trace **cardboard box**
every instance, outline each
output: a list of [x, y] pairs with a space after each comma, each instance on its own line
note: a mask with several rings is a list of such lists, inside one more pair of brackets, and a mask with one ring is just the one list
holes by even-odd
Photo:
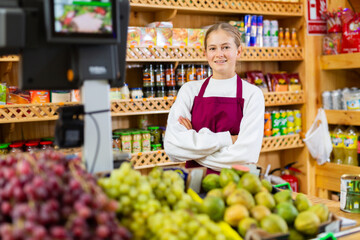
[[184, 47], [188, 46], [188, 30], [185, 28], [173, 28], [172, 41], [172, 46], [177, 47]]
[[158, 47], [171, 46], [172, 44], [172, 28], [156, 28], [156, 42]]
[[156, 28], [152, 28], [142, 27], [141, 30], [140, 45], [143, 47], [147, 47], [151, 46], [152, 47], [156, 46]]
[[206, 31], [203, 29], [188, 29], [188, 47], [192, 47], [196, 48], [203, 47], [204, 45], [204, 39]]
[[128, 31], [127, 44], [128, 47], [136, 47], [140, 46], [141, 30], [141, 28], [139, 27], [128, 27]]

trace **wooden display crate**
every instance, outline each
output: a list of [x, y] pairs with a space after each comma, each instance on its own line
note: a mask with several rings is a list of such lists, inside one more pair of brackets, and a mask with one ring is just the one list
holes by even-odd
[[159, 9], [175, 9], [181, 12], [182, 11], [187, 12], [191, 11], [222, 14], [232, 14], [236, 13], [245, 14], [258, 14], [265, 15], [288, 16], [302, 16], [304, 11], [302, 3], [274, 2], [263, 1], [241, 0], [224, 0], [218, 1], [196, 0], [198, 1], [186, 0], [181, 1], [175, 0], [130, 0], [130, 4], [132, 9], [136, 10]]
[[[127, 47], [127, 62], [157, 62], [168, 61], [193, 62], [206, 61], [204, 56], [204, 52], [202, 48], [180, 47]], [[266, 48], [252, 47], [243, 48], [239, 61], [296, 61], [303, 60], [303, 48], [299, 47], [276, 48], [272, 47]]]
[[131, 161], [134, 167], [138, 167], [148, 165], [155, 165], [170, 162], [170, 160], [164, 150], [157, 150], [159, 151], [144, 152], [132, 154], [132, 157], [130, 161]]
[[304, 147], [304, 144], [300, 136], [300, 134], [293, 134], [295, 135], [290, 135], [274, 137], [264, 137], [263, 140], [261, 152], [263, 153], [266, 152], [282, 150], [289, 149]]
[[302, 89], [301, 91], [291, 92], [274, 92], [264, 93], [265, 102], [265, 106], [269, 107], [272, 106], [288, 105], [295, 104], [301, 104], [305, 103], [304, 91]]

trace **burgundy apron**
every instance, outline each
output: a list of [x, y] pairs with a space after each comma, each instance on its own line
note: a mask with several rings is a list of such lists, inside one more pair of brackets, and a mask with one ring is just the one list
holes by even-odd
[[[211, 77], [207, 78], [203, 84], [198, 95], [194, 99], [193, 107], [191, 113], [192, 113], [192, 117], [191, 121], [193, 129], [198, 132], [201, 129], [205, 127], [216, 133], [221, 132], [229, 131], [231, 135], [238, 135], [240, 130], [240, 124], [243, 117], [243, 112], [244, 100], [242, 97], [242, 83], [241, 78], [237, 75], [237, 89], [236, 98], [220, 97], [203, 97], [206, 88], [209, 83]], [[202, 166], [195, 161], [186, 161], [186, 168], [200, 167]], [[207, 168], [207, 174], [214, 173], [219, 173], [216, 171]]]

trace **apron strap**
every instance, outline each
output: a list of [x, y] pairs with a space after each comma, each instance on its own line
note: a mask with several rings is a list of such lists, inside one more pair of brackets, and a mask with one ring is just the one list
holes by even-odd
[[204, 93], [206, 88], [209, 83], [209, 81], [212, 76], [211, 74], [210, 78], [209, 76], [202, 85], [202, 86], [198, 95], [198, 97], [203, 97]]

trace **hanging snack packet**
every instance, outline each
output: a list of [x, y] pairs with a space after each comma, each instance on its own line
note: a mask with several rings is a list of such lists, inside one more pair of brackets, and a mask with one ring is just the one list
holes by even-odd
[[273, 91], [277, 92], [281, 92], [288, 91], [288, 87], [287, 74], [285, 73], [275, 73], [270, 75], [271, 77], [271, 84]]
[[249, 71], [245, 73], [247, 74], [246, 75], [249, 83], [253, 84], [259, 87], [263, 92], [263, 93], [267, 93], [268, 91], [268, 87], [266, 83], [265, 78], [262, 72], [260, 71]]
[[7, 100], [7, 104], [27, 104], [31, 102], [30, 92], [25, 90], [20, 90], [18, 87], [14, 86], [9, 86], [8, 89]]
[[299, 74], [297, 73], [290, 73], [292, 74], [287, 74], [288, 78], [289, 87], [289, 91], [298, 91], [302, 89], [301, 82], [299, 76]]

